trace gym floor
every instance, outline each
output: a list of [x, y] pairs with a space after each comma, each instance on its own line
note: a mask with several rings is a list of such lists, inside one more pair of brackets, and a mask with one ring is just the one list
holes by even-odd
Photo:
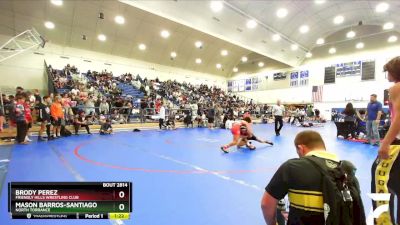
[[[25, 146], [19, 145], [12, 146], [12, 151], [7, 173], [0, 197], [0, 224], [52, 224], [115, 224], [115, 222], [106, 220], [60, 220], [56, 222], [51, 220], [11, 220], [7, 211], [7, 183], [13, 181], [133, 181], [133, 210], [130, 220], [124, 220], [122, 224], [153, 225], [163, 224], [186, 225], [217, 225], [221, 224], [240, 225], [247, 224], [258, 225], [265, 224], [260, 209], [260, 201], [264, 188], [280, 165], [289, 158], [297, 157], [293, 142], [295, 135], [305, 129], [313, 129], [321, 133], [329, 150], [338, 154], [340, 158], [352, 161], [358, 168], [357, 172], [367, 215], [371, 207], [371, 203], [367, 195], [370, 191], [370, 168], [379, 148], [358, 143], [337, 139], [335, 124], [327, 123], [324, 127], [300, 128], [285, 124], [279, 137], [274, 136], [273, 124], [254, 125], [254, 131], [257, 136], [271, 140], [276, 144], [272, 147], [253, 142], [258, 148], [254, 151], [232, 148], [231, 154], [224, 154], [218, 147], [231, 141], [230, 131], [220, 129], [210, 130], [205, 128], [164, 131], [121, 132], [106, 136], [82, 134], [49, 142], [33, 143]], [[7, 151], [7, 147], [0, 147], [0, 150]]]

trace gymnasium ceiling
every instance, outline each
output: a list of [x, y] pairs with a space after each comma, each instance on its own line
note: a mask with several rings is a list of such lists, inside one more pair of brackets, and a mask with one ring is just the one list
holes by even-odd
[[[238, 68], [239, 72], [253, 73], [261, 69], [257, 63], [264, 62], [264, 68], [277, 69], [300, 65], [305, 59], [306, 52], [312, 52], [314, 58], [329, 57], [328, 48], [336, 47], [337, 54], [345, 54], [379, 48], [396, 44], [387, 42], [388, 37], [394, 35], [399, 38], [400, 16], [397, 12], [400, 7], [400, 1], [387, 1], [389, 8], [383, 12], [376, 12], [376, 7], [381, 1], [350, 1], [328, 0], [318, 5], [315, 0], [279, 1], [258, 1], [230, 0], [222, 1], [222, 9], [216, 13], [210, 7], [210, 1], [190, 0], [141, 1], [133, 0], [106, 0], [92, 1], [64, 0], [62, 6], [56, 6], [48, 0], [0, 0], [0, 34], [15, 35], [27, 29], [34, 27], [51, 42], [64, 46], [84, 49], [176, 67], [223, 76], [232, 76], [234, 67]], [[285, 8], [288, 14], [282, 18], [277, 17], [277, 9]], [[117, 24], [114, 19], [118, 14], [126, 18], [123, 25]], [[258, 24], [254, 29], [247, 28], [246, 23], [250, 18]], [[395, 27], [389, 30], [383, 30], [382, 25], [391, 21]], [[44, 21], [52, 21], [55, 25], [54, 29], [44, 28]], [[339, 14], [345, 19], [339, 24], [334, 24], [333, 20]], [[170, 36], [165, 39], [159, 35], [162, 30], [169, 30]], [[306, 33], [301, 33], [298, 28], [303, 25], [307, 25], [310, 30]], [[356, 31], [355, 38], [346, 38], [346, 33], [351, 30]], [[106, 35], [107, 40], [103, 42], [97, 38], [100, 33]], [[317, 38], [324, 38], [326, 44], [316, 45]], [[364, 42], [364, 49], [356, 49], [355, 45], [359, 42]], [[204, 46], [200, 49], [195, 47], [195, 41], [201, 41]], [[140, 51], [138, 46], [141, 42], [146, 45], [146, 51]], [[279, 34], [281, 38], [278, 42], [272, 39], [273, 34]], [[170, 52], [177, 52], [177, 57], [171, 61]], [[221, 50], [228, 50], [228, 56], [221, 56]], [[243, 56], [249, 57], [247, 63], [240, 62]], [[99, 12], [104, 12], [104, 19], [98, 19]], [[202, 64], [195, 63], [196, 58], [201, 58]], [[298, 45], [298, 50], [292, 50], [292, 45]], [[87, 40], [82, 40], [82, 35], [86, 35]], [[221, 64], [221, 69], [216, 68], [216, 64]]]

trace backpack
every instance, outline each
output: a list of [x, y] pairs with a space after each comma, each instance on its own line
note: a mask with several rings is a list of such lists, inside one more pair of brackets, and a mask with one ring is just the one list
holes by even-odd
[[324, 211], [325, 225], [366, 225], [366, 221], [365, 214], [360, 192], [359, 184], [355, 175], [355, 167], [351, 162], [343, 160], [338, 163], [329, 159], [321, 160], [314, 156], [303, 157], [312, 164], [317, 170], [321, 172], [322, 178], [322, 188], [324, 204]]
[[61, 126], [60, 133], [61, 136], [63, 137], [67, 137], [72, 135], [72, 134], [68, 129], [67, 130], [65, 126]]

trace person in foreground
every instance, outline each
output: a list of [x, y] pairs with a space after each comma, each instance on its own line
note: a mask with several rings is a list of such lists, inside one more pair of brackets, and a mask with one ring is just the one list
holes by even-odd
[[[389, 210], [381, 214], [375, 221], [378, 224], [400, 224], [400, 142], [400, 62], [400, 57], [395, 57], [386, 64], [384, 66], [384, 71], [387, 72], [388, 81], [396, 83], [389, 89], [389, 107], [392, 119], [390, 127], [381, 144], [378, 152], [378, 156], [372, 166], [371, 172], [372, 176], [371, 189], [371, 193], [382, 193], [391, 194], [390, 201], [379, 201], [373, 202], [374, 209], [384, 205], [389, 204]], [[398, 202], [394, 202], [396, 198]], [[395, 209], [397, 204], [397, 211]]]
[[366, 223], [358, 182], [355, 176], [355, 167], [349, 161], [340, 161], [336, 155], [326, 151], [325, 143], [319, 133], [312, 131], [305, 131], [298, 133], [294, 141], [297, 153], [300, 158], [294, 159], [290, 159], [280, 166], [265, 189], [261, 202], [262, 212], [267, 225], [276, 225], [276, 217], [278, 200], [284, 198], [287, 193], [290, 205], [287, 225], [323, 225], [327, 224], [334, 225], [365, 225]]

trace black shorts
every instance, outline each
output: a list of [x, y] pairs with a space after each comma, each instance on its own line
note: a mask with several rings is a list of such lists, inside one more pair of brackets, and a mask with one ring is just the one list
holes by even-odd
[[61, 118], [58, 118], [56, 121], [53, 117], [52, 121], [52, 125], [55, 126], [61, 126], [62, 120]]
[[214, 118], [208, 118], [208, 123], [214, 123]]
[[258, 138], [254, 135], [250, 136], [252, 137], [247, 137], [247, 140], [252, 140], [256, 141], [257, 139]]
[[43, 123], [44, 122], [45, 123], [49, 121], [49, 119], [37, 118], [37, 122], [39, 122]]

